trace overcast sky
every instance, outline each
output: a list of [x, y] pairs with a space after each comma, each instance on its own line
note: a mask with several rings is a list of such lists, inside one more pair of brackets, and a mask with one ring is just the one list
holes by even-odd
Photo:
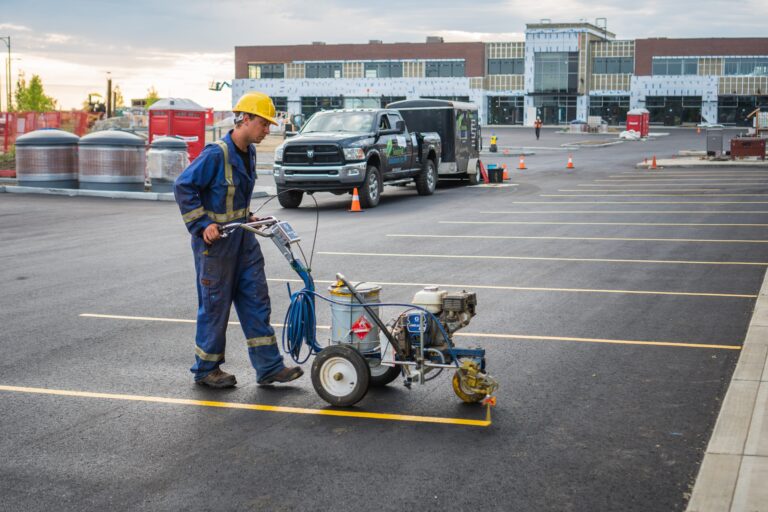
[[[365, 43], [371, 39], [393, 42], [423, 42], [428, 34], [442, 36], [448, 41], [522, 41], [525, 25], [547, 17], [554, 22], [593, 21], [599, 17], [608, 18], [608, 29], [622, 39], [653, 37], [768, 37], [768, 0], [744, 0], [737, 2], [702, 0], [661, 1], [657, 0], [614, 1], [604, 0], [473, 1], [431, 0], [329, 0], [242, 1], [236, 0], [187, 0], [183, 2], [138, 0], [129, 1], [101, 0], [0, 0], [0, 36], [11, 36], [13, 84], [19, 70], [41, 76], [47, 93], [57, 99], [62, 108], [79, 107], [90, 91], [104, 93], [108, 70], [127, 100], [146, 96], [146, 91], [153, 85], [162, 96], [188, 97], [204, 105], [226, 110], [231, 104], [231, 91], [208, 92], [209, 81], [230, 81], [234, 74], [234, 47], [246, 45], [302, 44], [317, 40], [331, 43]], [[5, 75], [0, 71], [0, 79], [4, 89]]]

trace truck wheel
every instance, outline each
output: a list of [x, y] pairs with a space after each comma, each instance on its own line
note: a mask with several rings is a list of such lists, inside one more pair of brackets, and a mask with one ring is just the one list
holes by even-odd
[[481, 183], [482, 183], [482, 177], [480, 171], [480, 163], [478, 162], [476, 166], [476, 173], [474, 174], [468, 174], [468, 178], [470, 186], [471, 185], [477, 185]]
[[282, 189], [279, 187], [277, 187], [278, 201], [282, 207], [291, 209], [298, 208], [302, 200], [303, 196], [303, 191], [298, 190]]
[[311, 376], [313, 387], [323, 400], [332, 405], [345, 407], [353, 405], [364, 397], [369, 387], [370, 373], [368, 362], [356, 349], [346, 345], [334, 345], [323, 349], [315, 358], [312, 365]]
[[360, 203], [363, 208], [372, 208], [377, 206], [380, 200], [382, 186], [380, 173], [376, 166], [372, 165], [368, 165], [365, 180], [360, 191]]
[[419, 195], [425, 196], [432, 195], [436, 188], [438, 178], [434, 162], [428, 159], [424, 169], [415, 179], [416, 188]]

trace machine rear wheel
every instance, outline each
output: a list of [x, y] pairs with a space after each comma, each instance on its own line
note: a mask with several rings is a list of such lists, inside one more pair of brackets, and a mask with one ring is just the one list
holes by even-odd
[[334, 345], [324, 349], [316, 356], [312, 365], [311, 378], [313, 386], [320, 397], [331, 405], [345, 407], [353, 405], [362, 399], [367, 392], [370, 381], [370, 371], [367, 360], [354, 348], [344, 345]]
[[394, 381], [401, 374], [401, 370], [399, 366], [392, 367], [380, 364], [378, 360], [370, 363], [370, 387], [382, 387]]
[[485, 398], [485, 394], [476, 393], [466, 388], [457, 370], [452, 379], [452, 385], [454, 392], [460, 399], [466, 403], [477, 403]]

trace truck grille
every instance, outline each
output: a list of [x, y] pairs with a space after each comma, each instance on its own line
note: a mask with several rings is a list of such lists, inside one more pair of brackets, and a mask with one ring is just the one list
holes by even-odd
[[315, 145], [290, 145], [285, 147], [283, 155], [283, 163], [289, 165], [327, 165], [342, 164], [342, 159], [341, 152], [337, 146], [325, 144], [319, 144]]

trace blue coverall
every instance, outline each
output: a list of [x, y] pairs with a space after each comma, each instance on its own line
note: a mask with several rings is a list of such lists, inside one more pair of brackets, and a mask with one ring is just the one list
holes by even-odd
[[274, 331], [270, 324], [271, 309], [262, 253], [254, 234], [238, 228], [226, 238], [222, 238], [208, 246], [201, 237], [206, 227], [213, 223], [244, 222], [248, 219], [250, 201], [255, 182], [255, 149], [249, 144], [248, 155], [250, 165], [246, 168], [232, 140], [230, 131], [221, 141], [206, 146], [201, 153], [182, 173], [175, 182], [174, 193], [184, 221], [191, 235], [197, 280], [198, 305], [195, 362], [191, 369], [198, 381], [225, 362], [226, 330], [233, 301], [247, 342], [250, 359], [260, 381], [284, 368], [283, 358], [278, 349]]

